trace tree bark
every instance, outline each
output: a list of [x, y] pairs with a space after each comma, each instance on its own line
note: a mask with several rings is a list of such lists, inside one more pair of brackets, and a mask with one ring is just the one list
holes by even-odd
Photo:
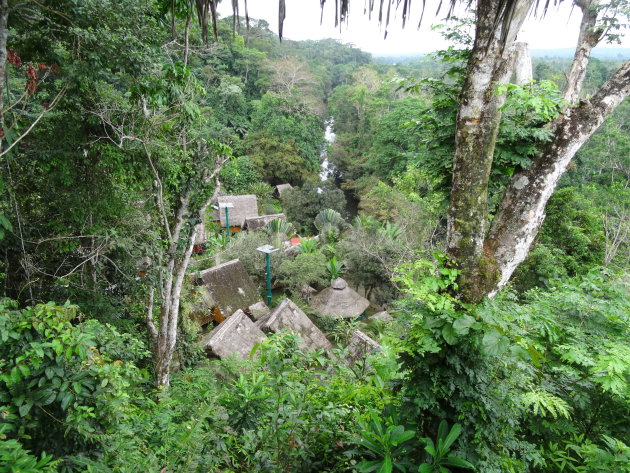
[[[185, 277], [190, 261], [195, 241], [203, 226], [203, 217], [210, 203], [216, 199], [220, 189], [218, 174], [228, 157], [219, 155], [215, 159], [215, 166], [211, 173], [208, 169], [203, 178], [205, 186], [211, 181], [215, 182], [213, 193], [201, 206], [197, 211], [190, 208], [192, 195], [196, 186], [189, 185], [180, 200], [170, 234], [170, 244], [167, 255], [167, 264], [161, 290], [162, 301], [159, 320], [159, 328], [155, 327], [152, 315], [153, 298], [151, 294], [146, 320], [148, 330], [153, 340], [154, 365], [156, 374], [156, 385], [162, 387], [168, 387], [170, 383], [171, 365], [176, 346], [181, 294]], [[190, 219], [191, 214], [197, 217], [197, 223], [191, 232], [186, 236], [185, 247], [183, 254], [181, 249], [182, 239], [182, 233]], [[156, 202], [160, 201], [156, 193]]]
[[[532, 0], [515, 0], [511, 14], [505, 13], [506, 3], [499, 0], [480, 0], [477, 5], [475, 42], [472, 50], [462, 91], [456, 124], [455, 152], [453, 166], [453, 179], [447, 223], [447, 253], [455, 262], [461, 271], [460, 278], [460, 289], [463, 300], [475, 302], [484, 297], [483, 289], [496, 280], [497, 276], [491, 256], [486, 253], [484, 247], [488, 218], [488, 184], [501, 115], [500, 109], [506, 98], [495, 93], [496, 84], [507, 82], [511, 76], [514, 57], [512, 47], [518, 32], [532, 5]], [[504, 23], [496, 20], [507, 15], [511, 20]], [[476, 281], [485, 281], [482, 285]]]
[[4, 88], [5, 80], [7, 80], [7, 59], [8, 53], [7, 49], [8, 35], [8, 23], [9, 11], [8, 0], [1, 0], [0, 3], [0, 150], [4, 137]]
[[558, 182], [570, 161], [579, 149], [597, 129], [608, 115], [630, 94], [630, 61], [628, 61], [612, 76], [590, 100], [581, 102], [577, 107], [570, 109], [553, 122], [554, 137], [534, 158], [531, 166], [514, 175], [507, 188], [499, 209], [495, 217], [486, 245], [494, 256], [500, 276], [495, 286], [486, 288], [492, 297], [499, 289], [505, 285], [518, 265], [524, 260], [545, 216], [544, 209]]
[[564, 98], [570, 104], [577, 102], [583, 83], [586, 73], [591, 51], [599, 42], [604, 34], [604, 29], [596, 27], [598, 13], [597, 10], [598, 2], [589, 0], [576, 0], [575, 2], [582, 11], [583, 15], [581, 22], [579, 37], [570, 72], [567, 77], [567, 85], [564, 92]]
[[527, 43], [521, 42], [517, 42], [514, 47], [515, 53], [514, 80], [515, 84], [526, 84], [533, 80], [532, 62], [531, 57]]
[[[506, 16], [501, 11], [502, 5], [496, 0], [481, 0], [478, 4], [475, 42], [470, 58], [456, 125], [456, 146], [453, 171], [453, 182], [448, 218], [447, 252], [460, 271], [458, 296], [467, 303], [478, 303], [486, 296], [492, 296], [507, 283], [516, 267], [524, 260], [544, 218], [544, 208], [572, 157], [621, 101], [630, 94], [630, 61], [624, 64], [590, 100], [570, 108], [548, 125], [553, 131], [553, 138], [541, 148], [528, 168], [518, 172], [511, 178], [488, 233], [487, 189], [500, 117], [500, 108], [503, 102], [494, 92], [495, 83], [508, 81], [510, 73], [510, 50], [514, 44], [514, 38], [531, 6], [531, 1], [516, 0], [513, 12]], [[597, 27], [598, 4], [594, 1], [578, 0], [577, 4], [583, 11], [579, 40], [564, 94], [569, 105], [577, 100], [581, 91], [591, 50], [604, 35], [604, 31]], [[494, 18], [508, 17], [507, 26], [498, 25]]]

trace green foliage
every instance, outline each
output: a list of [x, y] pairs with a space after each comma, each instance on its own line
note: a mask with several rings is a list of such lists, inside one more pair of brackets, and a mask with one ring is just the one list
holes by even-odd
[[[252, 115], [252, 130], [253, 134], [248, 146], [248, 153], [254, 160], [258, 160], [261, 172], [271, 180], [281, 183], [289, 182], [293, 184], [299, 184], [311, 173], [315, 173], [319, 167], [319, 159], [323, 141], [323, 131], [322, 122], [320, 118], [312, 114], [300, 103], [293, 100], [266, 93], [260, 101], [255, 103]], [[289, 155], [283, 157], [279, 156], [292, 147], [294, 150], [291, 154], [295, 156], [296, 168], [303, 167], [302, 178], [298, 177], [298, 168], [292, 174], [288, 174], [291, 160]], [[280, 161], [275, 163], [272, 155], [265, 158], [265, 153], [271, 153], [275, 148], [279, 154], [274, 157]], [[281, 174], [283, 167], [285, 171]]]
[[250, 194], [256, 195], [259, 207], [261, 212], [268, 213], [273, 213], [275, 210], [272, 204], [273, 187], [265, 182], [258, 181], [249, 184], [247, 188], [245, 193]]
[[472, 464], [463, 459], [448, 455], [454, 443], [460, 435], [462, 430], [460, 424], [454, 424], [449, 432], [447, 422], [441, 421], [438, 428], [438, 435], [435, 443], [431, 438], [424, 438], [425, 446], [425, 451], [430, 455], [431, 460], [420, 465], [418, 469], [418, 473], [451, 473], [449, 467], [455, 467], [459, 469], [475, 469]]
[[336, 256], [332, 256], [326, 264], [326, 269], [330, 277], [330, 280], [333, 281], [340, 276], [345, 265], [342, 261], [337, 261]]
[[290, 138], [283, 139], [272, 135], [265, 130], [247, 135], [244, 145], [250, 159], [256, 164], [257, 172], [267, 180], [275, 184], [288, 183], [299, 185], [314, 175], [314, 169], [308, 166], [304, 159], [300, 154], [294, 139]]
[[287, 238], [292, 237], [295, 233], [292, 224], [280, 218], [276, 218], [265, 225], [265, 230], [268, 234], [272, 235], [281, 235]]
[[297, 250], [299, 253], [310, 254], [317, 252], [318, 248], [318, 240], [311, 238], [312, 239], [301, 238], [300, 243], [297, 247]]
[[314, 225], [324, 242], [336, 242], [339, 238], [343, 230], [349, 226], [338, 211], [331, 209], [324, 209], [315, 216]]
[[498, 86], [496, 90], [497, 94], [506, 94], [506, 101], [502, 108], [502, 118], [497, 145], [497, 150], [493, 166], [493, 173], [498, 176], [511, 176], [515, 169], [528, 167], [531, 156], [535, 155], [541, 143], [548, 142], [552, 136], [552, 132], [550, 128], [543, 126], [558, 116], [566, 105], [561, 92], [555, 82], [551, 81], [532, 82], [525, 84], [503, 84]]
[[330, 209], [337, 212], [343, 216], [346, 211], [346, 199], [342, 191], [328, 181], [319, 182], [315, 181], [308, 181], [301, 187], [295, 187], [283, 193], [282, 200], [282, 204], [289, 221], [295, 224], [299, 232], [313, 233], [315, 231], [314, 222], [315, 217], [324, 209]]
[[359, 423], [361, 430], [360, 437], [353, 440], [354, 443], [362, 447], [372, 456], [377, 458], [373, 460], [363, 460], [358, 466], [359, 472], [364, 473], [374, 472], [383, 473], [391, 473], [395, 471], [406, 472], [411, 465], [408, 456], [411, 447], [409, 441], [417, 434], [412, 430], [405, 430], [404, 425], [394, 425], [391, 418], [387, 419], [385, 425], [373, 410], [370, 414], [370, 422], [363, 422]]
[[371, 148], [365, 166], [370, 172], [380, 178], [391, 182], [392, 178], [400, 175], [415, 158], [419, 146], [423, 139], [423, 134], [421, 128], [405, 126], [410, 122], [427, 112], [427, 105], [423, 100], [416, 97], [407, 97], [394, 101], [391, 109], [382, 117], [378, 119], [374, 125], [375, 131]]
[[352, 320], [341, 319], [327, 316], [319, 318], [318, 320], [320, 328], [339, 346], [346, 346], [356, 331], [360, 329], [359, 322]]
[[19, 441], [12, 439], [6, 440], [6, 434], [10, 429], [10, 425], [2, 423], [0, 426], [0, 473], [11, 473], [15, 472], [26, 473], [55, 473], [60, 460], [54, 461], [52, 456], [42, 453], [39, 459], [23, 448]]
[[79, 323], [77, 308], [68, 304], [64, 306], [42, 305], [17, 311], [14, 304], [5, 300], [0, 308], [0, 338], [3, 342], [0, 349], [2, 375], [0, 379], [0, 401], [3, 405], [4, 419], [24, 445], [36, 452], [50, 451], [58, 455], [71, 453], [97, 444], [100, 435], [124, 422], [132, 412], [130, 403], [134, 385], [146, 378], [146, 374], [135, 368], [133, 360], [146, 356], [146, 352], [138, 341], [128, 336], [122, 336], [112, 328], [93, 321]]
[[548, 448], [549, 458], [547, 466], [551, 472], [556, 473], [568, 472], [581, 473], [603, 473], [627, 470], [630, 463], [630, 449], [623, 441], [603, 435], [601, 446], [590, 441], [585, 441], [583, 435], [574, 435], [572, 440], [565, 442], [562, 447], [555, 443], [550, 443]]
[[[266, 232], [242, 232], [231, 237], [229, 242], [217, 255], [218, 261], [225, 262], [238, 258], [256, 285], [261, 289], [266, 287], [266, 269], [265, 256], [255, 249], [266, 244], [274, 243]], [[277, 251], [270, 254], [272, 277], [278, 274], [279, 268], [284, 260], [288, 258], [287, 254], [282, 251]], [[215, 257], [210, 264], [214, 265]]]
[[546, 208], [546, 217], [537, 237], [535, 249], [525, 262], [517, 270], [514, 284], [521, 291], [537, 286], [548, 287], [555, 281], [560, 280], [564, 275], [573, 276], [585, 274], [592, 268], [604, 264], [605, 239], [600, 218], [593, 210], [589, 201], [579, 194], [575, 188], [568, 187], [557, 190], [550, 199]]
[[308, 286], [321, 287], [325, 287], [328, 279], [327, 268], [327, 264], [325, 256], [319, 252], [303, 253], [298, 254], [293, 260], [284, 260], [278, 269], [278, 279], [291, 293], [301, 297], [308, 293]]
[[[439, 418], [462, 424], [459, 454], [485, 472], [522, 471], [550, 461], [556, 454], [546, 449], [549, 444], [562, 445], [572, 434], [585, 435], [585, 441], [598, 443], [602, 434], [625, 441], [627, 429], [620, 420], [627, 416], [628, 368], [628, 351], [623, 335], [627, 330], [629, 308], [624, 288], [626, 276], [617, 277], [595, 272], [583, 278], [559, 284], [550, 292], [530, 291], [520, 303], [510, 294], [475, 308], [452, 310], [458, 305], [441, 292], [449, 287], [450, 276], [435, 271], [434, 266], [425, 263], [420, 272], [402, 275], [401, 283], [411, 287], [410, 298], [401, 303], [397, 317], [404, 334], [398, 349], [404, 372], [402, 415], [406, 424], [419, 426], [419, 431], [430, 432]], [[585, 468], [586, 459], [575, 462]]]
[[400, 282], [406, 292], [414, 299], [426, 305], [432, 311], [453, 311], [459, 304], [456, 299], [447, 292], [450, 290], [457, 291], [457, 278], [459, 274], [459, 270], [445, 266], [448, 262], [446, 255], [440, 252], [433, 252], [434, 260], [419, 259], [411, 263], [405, 263], [399, 268], [398, 274], [393, 280]]
[[224, 165], [220, 173], [220, 178], [222, 183], [225, 187], [227, 192], [237, 195], [247, 193], [251, 185], [261, 181], [261, 176], [254, 162], [248, 156], [241, 156], [233, 159]]

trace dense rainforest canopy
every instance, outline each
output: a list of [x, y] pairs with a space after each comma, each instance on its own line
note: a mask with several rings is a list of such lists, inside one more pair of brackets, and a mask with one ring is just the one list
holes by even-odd
[[[575, 2], [584, 19], [575, 57], [543, 57], [531, 62], [531, 77], [520, 75], [529, 58], [514, 37], [533, 2], [480, 0], [467, 18], [451, 18], [441, 27], [453, 45], [446, 50], [402, 61], [376, 57], [338, 41], [281, 41], [266, 21], [249, 17], [246, 3], [234, 1], [235, 16], [220, 20], [213, 0], [0, 0], [0, 472], [372, 472], [597, 473], [630, 471], [630, 299], [628, 295], [630, 249], [630, 62], [588, 56], [597, 42], [618, 39], [627, 3]], [[369, 9], [407, 8], [410, 2], [368, 2]], [[240, 351], [229, 345], [243, 333], [258, 334]], [[346, 20], [349, 1], [337, 3], [339, 21]], [[231, 349], [216, 348], [221, 336]]]

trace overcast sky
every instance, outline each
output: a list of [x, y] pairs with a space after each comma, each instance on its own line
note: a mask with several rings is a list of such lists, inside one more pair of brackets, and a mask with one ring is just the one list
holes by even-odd
[[[350, 2], [351, 10], [348, 23], [342, 25], [341, 29], [334, 27], [335, 0], [328, 0], [324, 8], [323, 22], [320, 26], [320, 9], [318, 0], [287, 0], [287, 11], [284, 26], [284, 37], [295, 40], [333, 38], [356, 45], [363, 50], [376, 54], [408, 54], [429, 52], [444, 48], [446, 44], [438, 32], [431, 31], [431, 26], [440, 22], [446, 13], [446, 9], [437, 16], [433, 15], [439, 2], [432, 0], [427, 0], [427, 6], [422, 26], [418, 32], [416, 27], [420, 17], [421, 0], [412, 1], [411, 16], [405, 28], [401, 29], [401, 19], [398, 14], [390, 22], [387, 39], [383, 39], [383, 29], [378, 25], [377, 16], [373, 14], [371, 22], [363, 12], [364, 0], [354, 0]], [[531, 49], [545, 49], [574, 47], [577, 39], [581, 13], [578, 8], [571, 11], [571, 1], [566, 1], [558, 8], [551, 8], [545, 19], [530, 18], [518, 38], [529, 43]], [[278, 0], [248, 0], [248, 9], [250, 17], [268, 21], [272, 30], [278, 32]], [[224, 0], [219, 7], [219, 13], [224, 17], [232, 14], [231, 2]], [[630, 40], [626, 39], [621, 46], [630, 47]]]

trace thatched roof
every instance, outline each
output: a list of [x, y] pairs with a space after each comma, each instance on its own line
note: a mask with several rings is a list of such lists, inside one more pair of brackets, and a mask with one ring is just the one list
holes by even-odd
[[359, 330], [355, 330], [351, 338], [348, 343], [348, 355], [346, 359], [351, 362], [354, 363], [363, 358], [371, 354], [382, 350], [381, 345], [366, 335], [366, 334]]
[[282, 194], [286, 191], [293, 188], [291, 184], [286, 183], [284, 184], [280, 184], [276, 186], [276, 191], [279, 197], [282, 197]]
[[192, 305], [190, 313], [190, 318], [196, 321], [200, 325], [204, 325], [212, 321], [213, 317], [212, 308], [216, 306], [216, 304], [208, 288], [204, 285], [195, 287], [191, 294], [192, 298]]
[[276, 219], [279, 219], [286, 222], [286, 216], [282, 213], [278, 214], [274, 214], [266, 215], [255, 217], [247, 218], [245, 221], [245, 228], [249, 231], [257, 231], [261, 230], [270, 222]]
[[335, 318], [357, 318], [369, 307], [370, 302], [348, 286], [346, 281], [342, 278], [338, 278], [333, 281], [332, 286], [325, 289], [311, 299], [310, 305], [317, 310], [320, 316], [329, 316]]
[[322, 332], [295, 303], [288, 299], [284, 299], [281, 303], [268, 314], [260, 319], [257, 324], [263, 332], [272, 332], [276, 333], [282, 330], [288, 330], [293, 332], [300, 336], [301, 340], [300, 348], [311, 351], [312, 350], [322, 349], [327, 350], [332, 348], [331, 344]]
[[246, 309], [252, 305], [262, 300], [256, 287], [243, 266], [239, 260], [236, 259], [208, 269], [201, 272], [200, 276], [214, 302], [221, 312], [224, 317], [228, 317], [240, 309]]
[[393, 321], [393, 317], [386, 311], [381, 311], [377, 313], [376, 313], [371, 316], [370, 316], [368, 320], [373, 321], [375, 321], [383, 323], [388, 323], [392, 321]]
[[[219, 196], [217, 200], [218, 204], [227, 203], [232, 203], [233, 207], [229, 209], [228, 213], [230, 226], [236, 226], [243, 227], [246, 219], [249, 218], [257, 217], [258, 215], [257, 199], [255, 195], [228, 195], [224, 196]], [[226, 227], [225, 212], [225, 208], [219, 208], [218, 215], [222, 227]]]
[[207, 351], [221, 358], [225, 358], [231, 355], [244, 359], [249, 357], [255, 345], [266, 338], [263, 332], [245, 315], [243, 311], [239, 310], [222, 322], [209, 333], [203, 336], [200, 342], [201, 346]]

